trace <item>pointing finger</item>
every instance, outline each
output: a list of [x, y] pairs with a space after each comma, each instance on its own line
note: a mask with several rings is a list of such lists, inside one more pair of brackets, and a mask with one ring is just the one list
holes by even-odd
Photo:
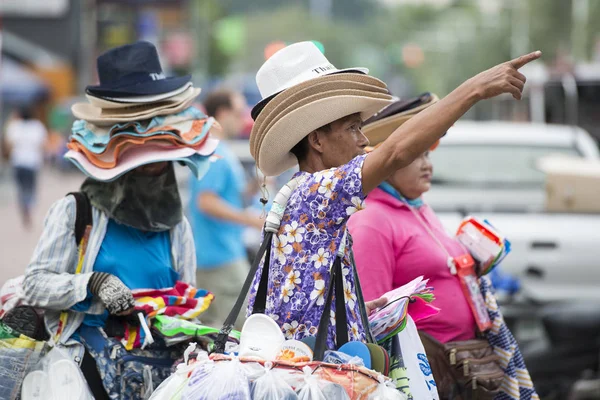
[[519, 69], [530, 62], [536, 60], [541, 57], [542, 54], [541, 51], [537, 51], [521, 56], [511, 61], [510, 60], [510, 64], [516, 69]]

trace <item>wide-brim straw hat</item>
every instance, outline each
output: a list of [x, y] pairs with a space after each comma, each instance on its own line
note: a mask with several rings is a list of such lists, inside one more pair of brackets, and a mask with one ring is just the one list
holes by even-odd
[[366, 69], [356, 68], [339, 70], [332, 65], [312, 42], [301, 42], [289, 46], [276, 53], [264, 63], [257, 74], [257, 84], [263, 98], [259, 113], [254, 115], [256, 123], [252, 130], [250, 140], [250, 149], [259, 169], [267, 176], [278, 175], [297, 164], [297, 158], [289, 151], [311, 132], [323, 126], [349, 115], [359, 113], [363, 119], [367, 119], [392, 102], [392, 98], [388, 93], [384, 83], [365, 74]]
[[298, 101], [327, 91], [349, 89], [367, 91], [374, 93], [389, 94], [386, 85], [381, 81], [373, 77], [362, 74], [346, 74], [342, 75], [331, 75], [324, 77], [314, 79], [295, 86], [287, 90], [284, 96], [278, 96], [268, 103], [260, 113], [253, 126], [250, 138], [250, 148], [252, 156], [256, 158], [256, 154], [258, 154], [259, 138], [263, 138], [265, 131], [278, 116], [290, 106]]
[[397, 101], [391, 104], [367, 120], [363, 123], [362, 132], [369, 140], [371, 146], [376, 146], [385, 140], [398, 128], [407, 121], [423, 110], [429, 107], [439, 101], [438, 96], [432, 93], [424, 93], [422, 95], [404, 100]]
[[89, 103], [76, 103], [71, 108], [73, 115], [77, 118], [82, 119], [99, 126], [106, 126], [113, 125], [120, 122], [125, 122], [152, 118], [156, 116], [174, 114], [182, 111], [192, 105], [195, 100], [200, 93], [201, 89], [192, 87], [181, 94], [176, 96], [177, 100], [169, 99], [154, 103], [138, 104], [123, 108], [101, 108]]
[[290, 151], [301, 140], [311, 132], [329, 123], [353, 114], [360, 113], [362, 119], [366, 119], [390, 103], [391, 95], [363, 92], [365, 95], [358, 94], [356, 90], [339, 90], [331, 92], [325, 92], [311, 97], [308, 104], [303, 105], [293, 104], [271, 127], [266, 133], [259, 147], [257, 158], [257, 165], [262, 172], [268, 176], [278, 175], [297, 164], [298, 160]]

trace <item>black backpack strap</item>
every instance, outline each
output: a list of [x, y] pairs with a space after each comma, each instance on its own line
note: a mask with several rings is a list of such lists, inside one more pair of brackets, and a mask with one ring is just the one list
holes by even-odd
[[353, 241], [350, 233], [348, 233], [349, 247], [349, 253], [350, 261], [352, 268], [352, 272], [354, 275], [355, 289], [357, 297], [357, 302], [359, 306], [360, 316], [361, 320], [365, 333], [367, 343], [377, 344], [373, 336], [371, 331], [364, 299], [356, 266], [356, 264], [352, 247]]
[[79, 246], [84, 235], [87, 225], [91, 226], [93, 223], [92, 208], [88, 198], [86, 194], [82, 192], [72, 192], [67, 195], [72, 195], [76, 201], [76, 208], [75, 233], [75, 237], [76, 245]]

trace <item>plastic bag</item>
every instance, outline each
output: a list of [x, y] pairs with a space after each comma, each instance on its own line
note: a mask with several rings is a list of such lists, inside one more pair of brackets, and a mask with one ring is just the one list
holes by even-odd
[[201, 351], [197, 356], [195, 361], [190, 362], [190, 354], [195, 351], [197, 344], [195, 343], [190, 343], [190, 344], [184, 353], [184, 362], [178, 365], [174, 374], [173, 374], [162, 383], [152, 394], [149, 400], [180, 400], [182, 396], [183, 391], [187, 385], [191, 372], [197, 367], [196, 363], [207, 362], [208, 360], [208, 353]]
[[265, 365], [265, 373], [252, 384], [252, 400], [293, 400], [298, 399], [298, 397], [290, 385], [285, 382], [285, 380], [278, 379], [276, 374], [273, 373], [271, 363], [267, 362]]
[[23, 290], [22, 285], [24, 278], [23, 274], [21, 276], [11, 279], [7, 280], [4, 284], [0, 289], [0, 319], [6, 313], [18, 305], [22, 304], [23, 294]]
[[432, 400], [439, 400], [439, 396], [433, 374], [422, 343], [415, 324], [412, 318], [408, 315], [406, 328], [398, 334], [403, 360], [406, 367], [409, 380], [410, 391], [415, 399]]
[[182, 395], [181, 400], [251, 400], [249, 381], [244, 368], [238, 358], [234, 358], [230, 361], [221, 361], [217, 362], [211, 361], [200, 363], [194, 370]]
[[304, 385], [300, 389], [298, 393], [298, 400], [327, 400], [327, 398], [324, 394], [321, 388], [318, 377], [314, 376], [310, 367], [306, 366], [303, 368], [304, 378]]
[[60, 349], [54, 346], [42, 359], [35, 370], [29, 373], [24, 379], [21, 392], [21, 396], [22, 400], [94, 400], [90, 390], [79, 366], [65, 353]]
[[394, 384], [389, 381], [385, 382], [384, 376], [379, 376], [379, 384], [377, 388], [374, 392], [369, 395], [368, 400], [407, 400], [408, 398], [406, 395], [395, 388]]
[[38, 341], [22, 336], [15, 338], [10, 338], [16, 334], [9, 334], [8, 330], [2, 335], [6, 338], [0, 340], [0, 399], [14, 400], [18, 398], [21, 390], [22, 383], [27, 374], [37, 366], [43, 356], [46, 349], [45, 342]]
[[327, 350], [324, 357], [323, 362], [327, 363], [336, 364], [350, 364], [358, 366], [364, 367], [364, 360], [357, 356], [352, 356], [345, 353], [339, 351]]

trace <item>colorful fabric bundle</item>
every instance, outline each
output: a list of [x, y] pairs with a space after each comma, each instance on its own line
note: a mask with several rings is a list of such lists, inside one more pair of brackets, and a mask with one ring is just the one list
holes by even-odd
[[[160, 111], [143, 115], [145, 119], [126, 120], [108, 125], [97, 120], [77, 120], [73, 125], [67, 152], [65, 158], [69, 160], [88, 176], [99, 181], [112, 181], [127, 172], [146, 164], [164, 161], [178, 161], [188, 166], [199, 180], [206, 172], [218, 143], [209, 133], [221, 129], [214, 118], [210, 118], [194, 107], [187, 107], [169, 115], [161, 115]], [[144, 106], [150, 110], [153, 103]], [[161, 103], [156, 103], [158, 109]]]
[[486, 220], [481, 220], [474, 217], [466, 217], [457, 230], [456, 237], [468, 250], [475, 260], [480, 264], [482, 269], [479, 275], [484, 275], [488, 273], [501, 263], [501, 261], [511, 252], [511, 243]]
[[434, 299], [432, 288], [427, 286], [428, 280], [424, 280], [422, 276], [417, 278], [405, 285], [395, 289], [382, 295], [389, 300], [386, 305], [369, 314], [369, 320], [371, 331], [378, 343], [382, 343], [389, 339], [400, 332], [405, 328], [407, 321], [407, 315], [410, 314], [414, 321], [419, 321], [432, 316], [438, 313], [439, 309], [430, 304]]
[[[178, 281], [173, 288], [161, 289], [144, 289], [132, 291], [135, 301], [135, 308], [134, 315], [141, 311], [145, 316], [149, 327], [154, 317], [161, 315], [188, 320], [196, 318], [209, 307], [215, 296], [206, 290], [201, 289], [197, 289], [184, 282]], [[141, 347], [145, 340], [146, 332], [138, 326], [128, 325], [124, 338], [119, 338], [127, 350]]]

